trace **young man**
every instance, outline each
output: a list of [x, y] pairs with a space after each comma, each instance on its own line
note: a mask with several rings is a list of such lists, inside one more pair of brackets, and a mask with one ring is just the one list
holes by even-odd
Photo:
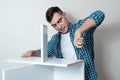
[[[58, 31], [58, 33], [54, 35], [48, 43], [48, 57], [52, 56], [56, 56], [56, 58], [60, 58], [75, 59], [81, 59], [85, 61], [85, 80], [96, 80], [97, 78], [97, 74], [95, 70], [94, 63], [94, 45], [93, 34], [97, 27], [98, 26], [101, 24], [104, 19], [105, 16], [103, 12], [99, 10], [98, 10], [94, 12], [89, 16], [82, 20], [80, 20], [76, 23], [70, 23], [67, 19], [67, 14], [64, 12], [58, 7], [51, 7], [47, 10], [46, 15], [46, 19], [51, 25], [52, 26]], [[40, 56], [40, 50], [30, 50], [22, 55], [22, 57], [39, 56]]]

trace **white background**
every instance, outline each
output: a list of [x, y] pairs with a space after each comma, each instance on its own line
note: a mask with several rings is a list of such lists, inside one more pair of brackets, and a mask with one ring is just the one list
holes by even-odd
[[[49, 31], [48, 30], [49, 36], [49, 40], [53, 34], [57, 32], [46, 22], [45, 17], [45, 11], [51, 6], [58, 6], [65, 11], [68, 15], [68, 19], [72, 22], [76, 22], [80, 19], [82, 19], [86, 17], [96, 10], [100, 10], [104, 11], [106, 16], [104, 21], [97, 29], [94, 35], [95, 39], [95, 61], [96, 69], [99, 74], [99, 80], [120, 80], [120, 75], [119, 77], [120, 71], [120, 57], [120, 36], [120, 19], [119, 15], [120, 13], [120, 9], [118, 6], [120, 2], [119, 0], [70, 0], [0, 0], [0, 71], [1, 73], [2, 69], [12, 65], [11, 63], [6, 63], [5, 60], [12, 57], [18, 57], [23, 53], [28, 50], [35, 49], [39, 49], [40, 47], [40, 25], [43, 23], [47, 25], [48, 25]], [[14, 66], [18, 66], [18, 64], [13, 64]], [[1, 80], [1, 76], [2, 76], [0, 72], [0, 80]]]

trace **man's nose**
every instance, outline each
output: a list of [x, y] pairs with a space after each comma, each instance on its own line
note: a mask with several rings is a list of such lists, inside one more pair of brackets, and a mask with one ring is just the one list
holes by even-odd
[[61, 29], [61, 25], [59, 24], [57, 24], [57, 28], [60, 29]]

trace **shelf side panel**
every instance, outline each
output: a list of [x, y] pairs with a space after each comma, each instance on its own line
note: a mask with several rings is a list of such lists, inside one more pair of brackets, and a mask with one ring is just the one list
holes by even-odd
[[55, 67], [54, 72], [54, 80], [84, 80], [84, 63], [85, 62], [81, 63], [65, 68], [61, 67]]
[[47, 30], [47, 26], [43, 24], [39, 27], [41, 27], [41, 59], [43, 63], [46, 59], [47, 61], [48, 56], [47, 51], [47, 35], [48, 37]]
[[18, 68], [10, 69], [3, 70], [3, 80], [54, 80], [54, 75], [53, 71], [54, 73], [54, 68], [52, 67], [41, 66], [33, 65], [29, 65], [31, 66], [26, 66]]

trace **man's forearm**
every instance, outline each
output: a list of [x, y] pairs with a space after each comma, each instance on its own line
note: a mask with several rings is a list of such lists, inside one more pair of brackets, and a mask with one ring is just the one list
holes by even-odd
[[79, 29], [78, 27], [78, 29], [81, 33], [95, 26], [96, 26], [94, 19], [90, 18], [86, 19], [86, 20], [82, 25]]

